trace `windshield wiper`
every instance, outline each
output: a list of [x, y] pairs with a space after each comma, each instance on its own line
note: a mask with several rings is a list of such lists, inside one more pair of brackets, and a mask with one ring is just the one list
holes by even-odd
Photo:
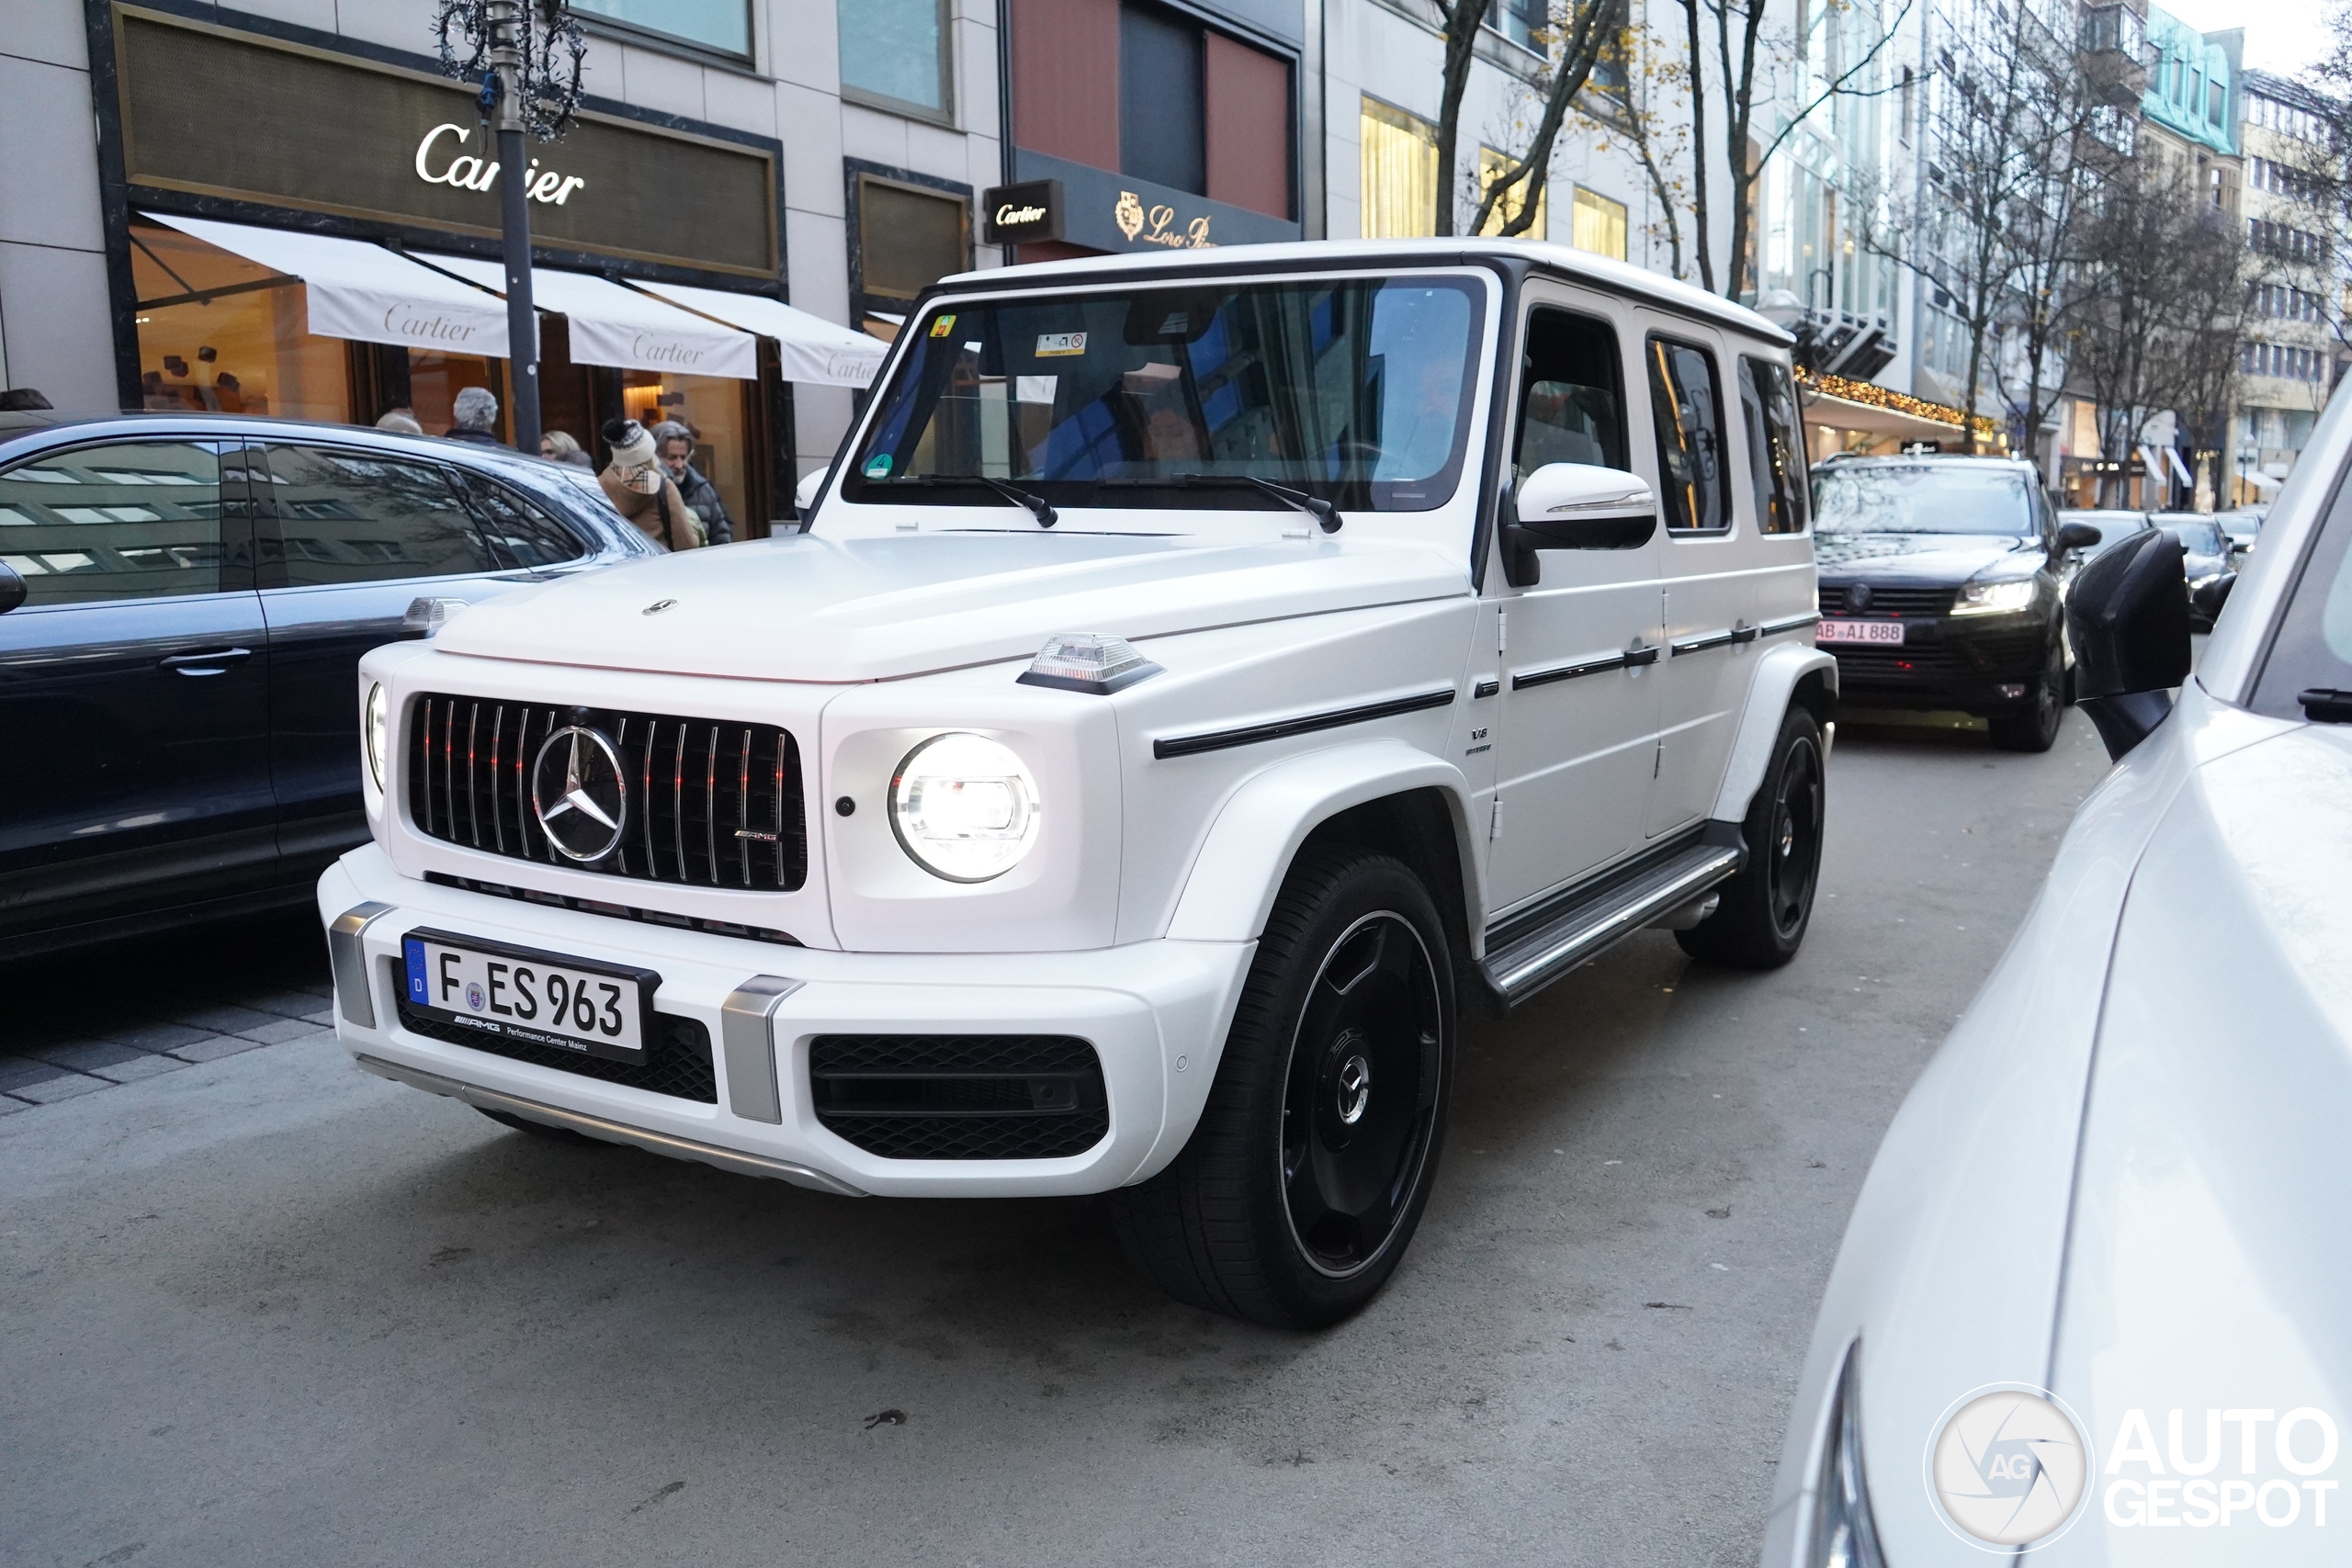
[[992, 490], [1007, 501], [1030, 512], [1041, 527], [1053, 527], [1058, 520], [1058, 511], [1043, 498], [984, 476], [910, 475], [877, 481], [886, 486], [910, 485], [930, 487], [958, 486], [980, 486]]
[[1252, 488], [1314, 517], [1325, 533], [1336, 533], [1343, 523], [1335, 505], [1329, 501], [1250, 475], [1181, 473], [1157, 477], [1124, 477], [1097, 480], [1099, 485], [1140, 488]]

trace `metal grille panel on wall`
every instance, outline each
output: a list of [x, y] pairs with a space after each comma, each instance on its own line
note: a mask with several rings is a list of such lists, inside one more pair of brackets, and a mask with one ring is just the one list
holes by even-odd
[[[500, 233], [494, 164], [471, 89], [463, 85], [130, 7], [115, 11], [120, 103], [127, 177], [134, 185], [492, 236]], [[544, 245], [770, 278], [778, 273], [775, 163], [767, 152], [586, 113], [561, 141], [539, 145], [531, 208], [535, 238]]]

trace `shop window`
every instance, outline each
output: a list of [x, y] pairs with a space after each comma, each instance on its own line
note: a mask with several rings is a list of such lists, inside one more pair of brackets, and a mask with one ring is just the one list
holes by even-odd
[[752, 57], [750, 0], [570, 0], [574, 13], [620, 23], [630, 29], [691, 43], [745, 59]]
[[1669, 532], [1723, 531], [1731, 525], [1729, 474], [1725, 462], [1723, 411], [1714, 357], [1706, 349], [1654, 336], [1649, 341], [1649, 374], [1665, 513]]
[[666, 422], [684, 426], [694, 440], [689, 467], [714, 486], [725, 509], [733, 540], [748, 538], [750, 428], [746, 399], [755, 394], [756, 384], [731, 378], [621, 370], [623, 412], [650, 431]]
[[1627, 206], [1578, 186], [1574, 192], [1571, 243], [1576, 248], [1623, 261], [1627, 257]]
[[156, 441], [87, 447], [35, 459], [0, 476], [0, 558], [24, 579], [31, 604], [209, 593], [222, 590], [223, 559], [218, 459], [209, 444]]
[[840, 68], [844, 96], [945, 121], [953, 115], [951, 33], [946, 0], [837, 0]]
[[276, 517], [274, 540], [266, 530], [263, 542], [264, 586], [300, 587], [485, 572], [497, 566], [443, 470], [435, 465], [388, 458], [377, 454], [274, 442], [264, 450]]
[[1121, 7], [1120, 56], [1121, 171], [1133, 177], [1196, 195], [1207, 195], [1203, 30], [1196, 25], [1156, 6], [1129, 2]]
[[[1527, 181], [1523, 179], [1498, 202], [1481, 232], [1489, 235], [1498, 234], [1524, 209]], [[1482, 197], [1516, 162], [1508, 155], [1482, 145], [1480, 149], [1479, 175]], [[1533, 219], [1519, 237], [1540, 241], [1546, 237], [1547, 203], [1548, 190], [1537, 194]]]
[[350, 375], [345, 341], [309, 334], [306, 290], [301, 282], [169, 229], [135, 223], [130, 230], [132, 270], [138, 302], [135, 318], [144, 407], [155, 411], [225, 412], [326, 421], [350, 418]]
[[943, 276], [967, 269], [971, 264], [969, 192], [936, 188], [903, 171], [882, 172], [853, 165], [850, 180], [853, 303], [865, 329], [886, 338], [895, 336], [898, 321], [922, 289]]
[[1437, 145], [1434, 127], [1426, 120], [1367, 96], [1362, 99], [1360, 129], [1361, 169], [1361, 234], [1367, 238], [1429, 236], [1435, 233]]

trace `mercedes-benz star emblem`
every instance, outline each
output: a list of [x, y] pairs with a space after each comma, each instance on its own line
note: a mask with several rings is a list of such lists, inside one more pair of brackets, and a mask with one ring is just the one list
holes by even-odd
[[1368, 1106], [1372, 1075], [1369, 1062], [1362, 1054], [1351, 1055], [1343, 1064], [1338, 1077], [1338, 1114], [1342, 1124], [1352, 1126], [1362, 1119]]
[[1846, 608], [1849, 611], [1858, 613], [1868, 609], [1872, 598], [1871, 591], [1868, 583], [1855, 583], [1848, 587], [1845, 593]]
[[611, 741], [595, 729], [574, 725], [553, 732], [540, 747], [533, 769], [533, 802], [537, 820], [551, 844], [565, 857], [582, 863], [602, 860], [620, 842], [628, 818], [628, 791], [620, 760]]

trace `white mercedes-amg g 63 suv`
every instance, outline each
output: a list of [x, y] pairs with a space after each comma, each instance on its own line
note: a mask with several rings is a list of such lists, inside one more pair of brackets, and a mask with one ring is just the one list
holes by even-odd
[[1139, 1265], [1180, 1298], [1277, 1325], [1326, 1323], [1366, 1302], [1395, 1268], [1428, 1198], [1443, 1138], [1462, 997], [1509, 1008], [1634, 930], [1667, 924], [1695, 955], [1756, 967], [1785, 962], [1805, 933], [1818, 861], [1835, 663], [1818, 650], [1804, 437], [1784, 333], [1736, 304], [1553, 245], [1475, 242], [1292, 244], [1016, 267], [949, 278], [921, 299], [799, 531], [509, 593], [366, 658], [358, 682], [373, 840], [322, 877], [342, 1038], [364, 1067], [530, 1128], [557, 1127], [843, 1195], [1107, 1194]]

